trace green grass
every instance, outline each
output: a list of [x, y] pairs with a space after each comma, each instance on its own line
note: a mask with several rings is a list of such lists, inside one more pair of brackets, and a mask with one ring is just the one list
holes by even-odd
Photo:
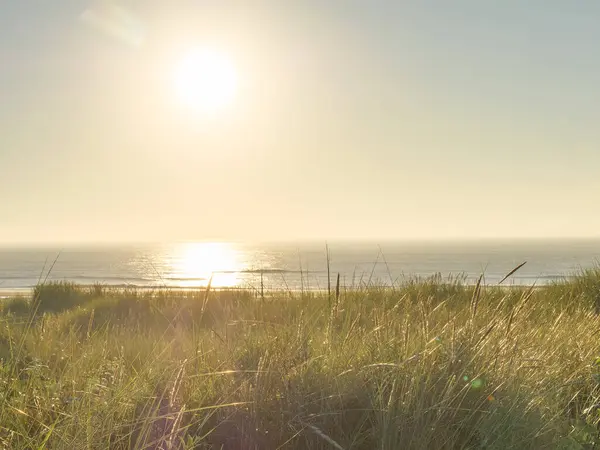
[[32, 300], [18, 299], [3, 302], [0, 317], [0, 448], [11, 449], [469, 449], [599, 449], [600, 391], [600, 270], [588, 270], [571, 281], [537, 289], [464, 286], [460, 279], [446, 281], [439, 278], [409, 282], [392, 290], [372, 287], [340, 292], [338, 299], [325, 293], [271, 292], [263, 298], [248, 291], [186, 292], [118, 290], [99, 286], [85, 288], [66, 283], [39, 285]]

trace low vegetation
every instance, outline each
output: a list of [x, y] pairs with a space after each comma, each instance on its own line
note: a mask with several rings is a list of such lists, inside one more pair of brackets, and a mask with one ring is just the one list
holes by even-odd
[[599, 449], [600, 391], [600, 270], [589, 270], [569, 281], [542, 288], [509, 288], [464, 285], [461, 280], [432, 279], [408, 282], [395, 288], [368, 287], [329, 293], [272, 292], [261, 296], [249, 291], [143, 291], [78, 286], [66, 283], [38, 285], [32, 297], [3, 301], [0, 317], [0, 449], [382, 449]]

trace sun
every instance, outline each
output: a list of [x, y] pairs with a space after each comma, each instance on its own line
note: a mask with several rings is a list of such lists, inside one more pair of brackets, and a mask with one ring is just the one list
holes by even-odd
[[202, 113], [213, 114], [225, 109], [232, 104], [236, 96], [238, 84], [238, 80], [236, 68], [227, 54], [211, 49], [199, 49], [188, 53], [179, 63], [175, 72], [175, 86], [177, 97], [181, 102], [194, 110]]

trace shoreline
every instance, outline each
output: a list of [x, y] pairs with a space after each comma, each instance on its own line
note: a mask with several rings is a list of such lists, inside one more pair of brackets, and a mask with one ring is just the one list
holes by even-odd
[[[130, 289], [141, 291], [159, 291], [170, 290], [180, 292], [188, 291], [192, 292], [197, 291], [205, 291], [207, 286], [143, 286], [121, 285], [104, 285], [103, 288], [107, 290], [120, 291]], [[34, 286], [27, 288], [10, 288], [0, 289], [0, 300], [4, 300], [23, 296], [28, 297], [33, 294]], [[537, 285], [525, 284], [487, 284], [481, 286], [489, 288], [516, 289], [525, 289], [533, 287], [536, 290], [549, 286], [544, 284]], [[286, 288], [277, 289], [265, 287], [264, 293], [283, 292], [291, 292], [298, 293], [302, 292], [323, 293], [327, 293], [327, 288], [284, 289]], [[227, 287], [216, 287], [212, 286], [210, 291], [252, 291], [261, 292], [260, 287], [241, 286]], [[76, 284], [77, 287], [82, 289], [95, 287], [94, 285], [86, 284]], [[365, 287], [354, 287], [341, 287], [346, 290], [356, 290], [365, 289]], [[474, 287], [477, 283], [464, 283], [463, 286], [468, 287]], [[381, 288], [392, 288], [392, 286], [386, 285], [371, 286]], [[393, 288], [401, 288], [403, 285], [398, 285]], [[332, 292], [336, 289], [332, 286]]]

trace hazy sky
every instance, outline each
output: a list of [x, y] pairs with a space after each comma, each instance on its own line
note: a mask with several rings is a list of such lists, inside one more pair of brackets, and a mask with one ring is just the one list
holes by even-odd
[[[592, 236], [600, 234], [600, 88], [600, 25], [600, 2], [539, 0], [337, 1], [113, 1], [129, 13], [103, 28], [81, 18], [85, 11], [108, 12], [106, 4], [71, 0], [0, 0], [0, 242], [77, 241], [168, 241], [184, 239], [228, 239], [239, 240], [368, 238], [372, 239], [523, 236]], [[237, 68], [239, 87], [235, 102], [216, 115], [199, 114], [176, 100], [173, 71], [190, 50], [206, 46], [228, 55]]]

